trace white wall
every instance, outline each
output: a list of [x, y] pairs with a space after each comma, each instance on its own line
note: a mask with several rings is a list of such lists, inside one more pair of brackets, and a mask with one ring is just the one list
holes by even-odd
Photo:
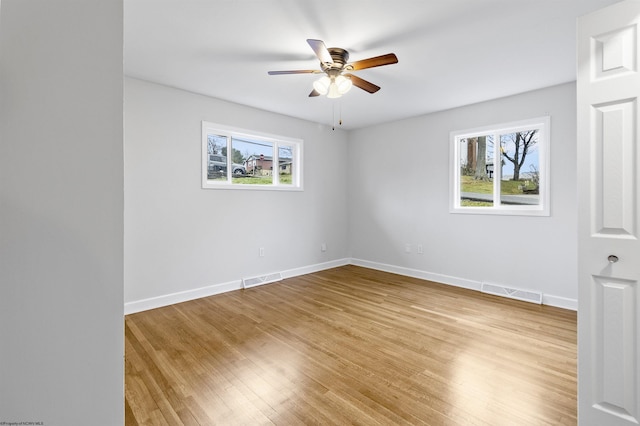
[[[323, 126], [130, 78], [125, 78], [125, 313], [239, 288], [241, 278], [279, 271], [309, 272], [316, 265], [327, 268], [334, 262], [350, 262], [476, 289], [482, 281], [543, 292], [545, 303], [575, 309], [577, 300], [575, 158], [575, 88], [573, 83], [402, 121], [346, 133]], [[461, 215], [449, 213], [449, 135], [451, 131], [541, 116], [551, 115], [551, 217]], [[204, 190], [200, 188], [200, 120], [304, 139], [305, 192]], [[322, 254], [318, 246], [325, 241], [330, 249]], [[266, 257], [258, 257], [258, 247], [266, 247]], [[405, 243], [412, 244], [412, 254], [405, 253]], [[424, 254], [417, 254], [417, 244], [424, 245]]]
[[123, 89], [122, 64], [123, 0], [78, 1], [74, 0], [3, 0], [0, 20], [0, 422], [42, 422], [46, 425], [119, 425], [124, 420], [123, 373]]
[[[577, 309], [576, 155], [575, 83], [571, 83], [546, 89], [352, 132], [349, 137], [349, 222], [351, 253], [356, 262], [372, 267], [390, 270], [477, 289], [482, 281], [524, 289], [533, 289], [545, 293], [545, 303]], [[551, 217], [465, 215], [449, 213], [449, 135], [452, 131], [542, 116], [551, 115]], [[416, 254], [416, 244], [424, 244], [424, 254]], [[405, 253], [405, 243], [412, 243], [412, 254]]]
[[[347, 254], [347, 195], [345, 181], [347, 174], [346, 133], [328, 127], [211, 98], [131, 78], [125, 78], [125, 311], [130, 312], [240, 287], [241, 278], [276, 272], [307, 268], [344, 259]], [[201, 189], [201, 124], [201, 120], [267, 133], [304, 139], [304, 192], [248, 190], [244, 191]], [[265, 247], [265, 257], [258, 257], [259, 247]], [[319, 250], [322, 243], [326, 243], [328, 250], [324, 253]]]

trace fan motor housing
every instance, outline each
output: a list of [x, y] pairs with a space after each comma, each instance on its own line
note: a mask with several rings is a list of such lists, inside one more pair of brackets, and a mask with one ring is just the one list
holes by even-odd
[[333, 63], [321, 63], [321, 68], [324, 72], [328, 72], [332, 70], [337, 71], [342, 71], [347, 63], [348, 62], [349, 54], [347, 50], [340, 48], [332, 47], [327, 49], [329, 52], [333, 60]]

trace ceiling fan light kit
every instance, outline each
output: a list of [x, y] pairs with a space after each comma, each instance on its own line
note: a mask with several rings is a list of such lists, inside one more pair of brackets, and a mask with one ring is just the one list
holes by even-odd
[[346, 77], [342, 75], [339, 75], [339, 76], [335, 78], [334, 84], [339, 95], [345, 94], [346, 93], [351, 89], [352, 85], [351, 79]]
[[313, 83], [313, 87], [320, 95], [324, 95], [328, 93], [331, 82], [330, 78], [328, 76], [324, 76], [317, 80]]
[[314, 82], [313, 85], [314, 90], [321, 95], [327, 95], [328, 98], [338, 98], [349, 91], [352, 86], [351, 80], [345, 76], [339, 75], [340, 76], [328, 78], [328, 76], [324, 76]]
[[308, 43], [320, 61], [320, 70], [268, 71], [269, 75], [299, 74], [312, 73], [325, 73], [325, 75], [313, 83], [313, 90], [308, 97], [314, 97], [325, 94], [328, 98], [338, 98], [349, 91], [353, 85], [370, 93], [376, 93], [380, 87], [354, 75], [349, 72], [375, 67], [397, 63], [398, 59], [395, 54], [391, 53], [354, 62], [348, 64], [349, 53], [343, 48], [327, 48], [322, 40], [308, 39]]

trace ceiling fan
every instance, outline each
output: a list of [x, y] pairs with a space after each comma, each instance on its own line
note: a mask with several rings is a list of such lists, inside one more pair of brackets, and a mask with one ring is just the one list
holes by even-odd
[[301, 74], [309, 73], [316, 74], [327, 74], [313, 83], [314, 90], [308, 96], [313, 97], [326, 94], [328, 98], [338, 98], [348, 91], [353, 85], [371, 93], [377, 92], [381, 87], [354, 75], [350, 72], [386, 65], [398, 63], [396, 55], [392, 53], [348, 63], [349, 55], [347, 50], [335, 47], [327, 48], [322, 40], [308, 39], [307, 42], [313, 50], [320, 61], [321, 70], [300, 70], [278, 71], [269, 71], [268, 75]]

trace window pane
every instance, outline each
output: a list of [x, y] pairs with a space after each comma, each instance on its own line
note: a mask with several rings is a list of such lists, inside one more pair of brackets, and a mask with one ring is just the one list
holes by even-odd
[[294, 150], [294, 146], [288, 145], [280, 144], [278, 149], [279, 169], [279, 178], [280, 184], [285, 185], [290, 185], [293, 183], [292, 180], [294, 165], [293, 163], [294, 159], [293, 154]]
[[544, 116], [516, 122], [487, 126], [480, 128], [451, 132], [451, 146], [450, 150], [452, 162], [450, 212], [456, 213], [512, 215], [549, 216], [549, 140], [550, 117]]
[[266, 190], [303, 190], [303, 181], [302, 140], [283, 136], [269, 135], [202, 121], [202, 157], [201, 168], [203, 189]]
[[459, 190], [461, 207], [489, 207], [493, 206], [493, 137], [485, 135], [481, 135], [467, 138], [459, 139], [460, 167], [460, 186]]
[[273, 160], [274, 156], [273, 147], [273, 143], [265, 141], [242, 139], [234, 137], [231, 142], [235, 160], [233, 167], [237, 169], [242, 167], [242, 173], [234, 173], [232, 179], [232, 183], [237, 184], [269, 185], [273, 184]]
[[540, 176], [539, 172], [540, 164], [538, 145], [539, 129], [533, 129], [500, 135], [501, 167], [500, 204], [515, 205], [540, 205]]
[[210, 180], [221, 181], [226, 181], [227, 162], [224, 154], [227, 148], [227, 137], [213, 134], [207, 134], [208, 150], [207, 178]]

